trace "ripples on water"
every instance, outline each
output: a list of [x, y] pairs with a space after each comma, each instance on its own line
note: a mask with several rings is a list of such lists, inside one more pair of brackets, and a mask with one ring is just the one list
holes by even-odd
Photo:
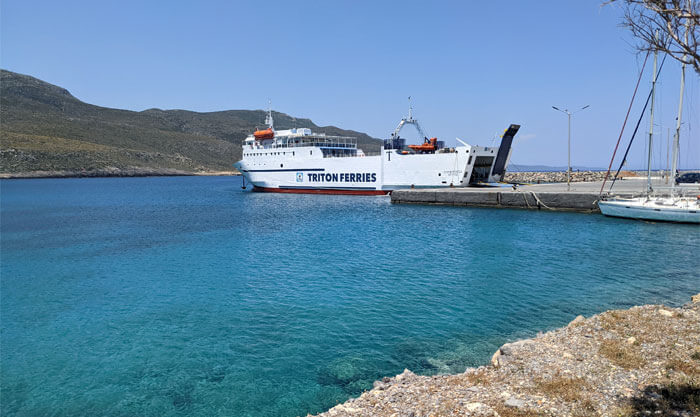
[[1, 181], [1, 192], [1, 410], [3, 415], [190, 415], [291, 416], [319, 412], [371, 387], [373, 380], [408, 369], [425, 374], [457, 372], [486, 362], [501, 343], [564, 325], [576, 316], [643, 303], [681, 304], [700, 289], [700, 227], [650, 224], [581, 214], [400, 205], [392, 205], [386, 197], [278, 195], [241, 192], [239, 178], [213, 177]]

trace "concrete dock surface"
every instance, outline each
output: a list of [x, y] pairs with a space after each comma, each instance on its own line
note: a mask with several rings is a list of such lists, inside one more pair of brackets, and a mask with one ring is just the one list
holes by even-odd
[[[455, 205], [463, 206], [559, 210], [585, 212], [599, 212], [597, 204], [600, 197], [599, 193], [602, 185], [602, 181], [595, 182], [581, 182], [571, 183], [569, 190], [566, 183], [531, 184], [514, 186], [505, 184], [495, 187], [468, 187], [412, 189], [396, 190], [392, 192], [390, 200], [394, 203]], [[647, 182], [646, 178], [632, 177], [616, 181], [610, 194], [623, 197], [629, 197], [642, 194], [646, 190]], [[677, 187], [682, 190], [685, 195], [700, 195], [700, 184], [683, 184]], [[652, 179], [652, 186], [655, 191], [661, 193], [669, 193], [670, 185], [665, 183], [661, 178]], [[604, 195], [609, 194], [610, 180], [605, 185]]]

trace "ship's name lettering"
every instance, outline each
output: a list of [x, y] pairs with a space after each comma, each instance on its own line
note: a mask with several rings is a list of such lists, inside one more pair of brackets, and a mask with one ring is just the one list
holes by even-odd
[[308, 173], [308, 181], [313, 182], [376, 182], [377, 178], [376, 173]]

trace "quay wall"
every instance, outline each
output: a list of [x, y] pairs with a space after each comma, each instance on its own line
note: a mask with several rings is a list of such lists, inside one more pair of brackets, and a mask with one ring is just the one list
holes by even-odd
[[412, 189], [410, 190], [397, 190], [391, 193], [391, 202], [396, 203], [429, 204], [458, 205], [480, 207], [489, 207], [535, 209], [576, 211], [585, 212], [599, 212], [597, 204], [599, 196], [596, 192], [568, 192], [524, 191], [480, 190], [430, 189], [424, 190]]

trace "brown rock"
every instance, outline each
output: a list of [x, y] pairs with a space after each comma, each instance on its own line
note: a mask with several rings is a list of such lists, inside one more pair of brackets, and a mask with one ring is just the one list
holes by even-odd
[[585, 317], [581, 315], [579, 315], [567, 325], [570, 327], [572, 327], [577, 325], [585, 321]]

